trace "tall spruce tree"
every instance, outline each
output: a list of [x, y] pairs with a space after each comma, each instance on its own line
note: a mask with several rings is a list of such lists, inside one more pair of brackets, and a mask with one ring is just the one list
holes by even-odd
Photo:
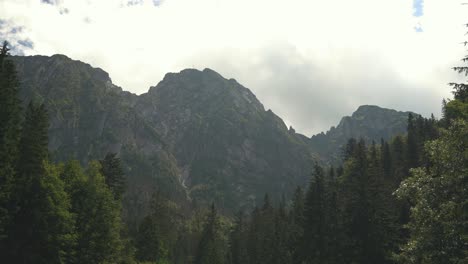
[[325, 180], [326, 188], [326, 207], [327, 235], [328, 237], [326, 249], [326, 253], [327, 263], [331, 264], [335, 264], [342, 263], [342, 248], [343, 234], [341, 225], [339, 205], [339, 183], [337, 178], [335, 174], [335, 170], [332, 166], [329, 170], [327, 179]]
[[390, 150], [390, 147], [388, 143], [382, 139], [381, 140], [380, 149], [380, 153], [382, 169], [384, 177], [384, 178], [387, 182], [391, 182], [392, 170], [392, 158]]
[[247, 244], [247, 230], [248, 232], [246, 217], [242, 211], [238, 211], [240, 212], [236, 215], [234, 227], [230, 235], [230, 264], [248, 264], [249, 262]]
[[289, 214], [289, 233], [289, 249], [292, 259], [292, 263], [296, 264], [300, 264], [302, 260], [301, 255], [301, 246], [304, 229], [304, 194], [301, 187], [297, 187], [294, 194], [291, 208]]
[[103, 160], [100, 160], [101, 168], [101, 174], [105, 177], [105, 181], [108, 186], [111, 190], [114, 195], [115, 199], [120, 201], [125, 191], [125, 187], [126, 183], [125, 176], [122, 166], [120, 158], [119, 159], [115, 153], [108, 153]]
[[74, 242], [73, 225], [73, 218], [70, 212], [70, 201], [68, 195], [55, 167], [48, 163], [48, 123], [47, 112], [43, 105], [37, 106], [31, 103], [27, 108], [24, 126], [20, 142], [20, 154], [15, 181], [15, 188], [13, 220], [7, 240], [10, 254], [9, 259], [10, 263], [63, 263], [69, 261]]
[[198, 249], [194, 264], [221, 264], [225, 263], [225, 256], [224, 243], [223, 243], [220, 231], [221, 231], [220, 221], [214, 204], [212, 204], [211, 209], [208, 215], [198, 247]]
[[21, 104], [18, 98], [18, 89], [19, 83], [17, 79], [13, 63], [8, 58], [8, 43], [5, 41], [0, 49], [0, 258], [2, 257], [2, 253], [6, 252], [5, 243], [8, 229], [11, 222], [12, 209], [12, 201], [13, 183], [16, 173], [15, 167], [17, 165], [21, 118]]
[[368, 163], [365, 143], [362, 139], [359, 143], [354, 143], [349, 155], [345, 162], [343, 175], [341, 177], [340, 198], [342, 223], [345, 236], [343, 243], [343, 257], [351, 263], [360, 263], [365, 264], [366, 256], [366, 247], [369, 244], [367, 238], [369, 223], [369, 214], [368, 197], [367, 188], [368, 190], [367, 171]]
[[138, 260], [143, 261], [149, 261], [162, 262], [174, 257], [172, 253], [177, 241], [180, 224], [178, 213], [174, 203], [165, 198], [158, 192], [153, 195], [151, 203], [150, 214], [144, 218], [139, 228], [136, 239], [137, 255]]
[[314, 167], [313, 177], [310, 183], [306, 198], [304, 207], [305, 211], [304, 214], [305, 218], [304, 225], [304, 234], [302, 243], [303, 251], [303, 260], [307, 263], [326, 263], [326, 249], [328, 245], [327, 222], [326, 202], [325, 178], [324, 171], [317, 163]]
[[410, 168], [413, 168], [418, 166], [419, 162], [419, 149], [418, 151], [419, 146], [417, 145], [419, 145], [418, 140], [419, 142], [418, 133], [418, 128], [417, 123], [414, 117], [410, 112], [408, 116], [407, 137], [407, 154], [408, 164]]
[[79, 176], [80, 180], [76, 181], [75, 190], [72, 195], [72, 209], [76, 216], [76, 228], [77, 236], [76, 259], [77, 263], [117, 263], [121, 260], [123, 247], [122, 241], [120, 236], [122, 225], [120, 215], [120, 203], [114, 199], [112, 192], [105, 183], [105, 179], [100, 172], [102, 166], [97, 162], [93, 161], [89, 165], [85, 176]]
[[367, 255], [368, 263], [391, 263], [392, 259], [392, 253], [396, 250], [397, 240], [397, 220], [395, 207], [393, 201], [395, 200], [392, 194], [393, 190], [391, 185], [386, 184], [380, 158], [375, 143], [373, 142], [369, 151], [368, 176], [368, 186], [369, 226], [369, 230], [368, 237], [369, 241]]
[[273, 260], [272, 264], [292, 264], [292, 253], [289, 249], [290, 237], [290, 228], [288, 220], [288, 216], [286, 210], [284, 199], [280, 202], [279, 208], [276, 211], [274, 217], [275, 230], [274, 231], [274, 240], [275, 242], [273, 248]]

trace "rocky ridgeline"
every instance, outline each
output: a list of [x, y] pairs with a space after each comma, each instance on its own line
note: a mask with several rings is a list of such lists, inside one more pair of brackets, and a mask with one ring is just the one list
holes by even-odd
[[108, 152], [117, 152], [123, 160], [128, 178], [129, 189], [125, 201], [126, 212], [131, 215], [142, 215], [152, 192], [158, 190], [175, 201], [197, 200], [202, 203], [216, 202], [221, 209], [229, 212], [240, 207], [251, 207], [262, 201], [264, 193], [272, 193], [273, 197], [288, 196], [297, 185], [305, 185], [308, 181], [314, 160], [333, 161], [338, 157], [339, 150], [349, 137], [363, 137], [368, 140], [387, 139], [396, 134], [405, 133], [407, 113], [371, 106], [362, 106], [350, 117], [344, 117], [337, 127], [309, 139], [286, 127], [283, 121], [270, 110], [266, 110], [251, 91], [232, 79], [226, 79], [211, 69], [202, 70], [187, 69], [177, 73], [168, 73], [161, 82], [142, 95], [131, 94], [114, 85], [106, 72], [79, 61], [74, 61], [63, 55], [48, 56], [13, 57], [21, 80], [21, 94], [25, 102], [32, 100], [46, 104], [50, 115], [49, 146], [53, 158], [58, 161], [76, 159], [84, 163], [92, 159], [100, 159]]

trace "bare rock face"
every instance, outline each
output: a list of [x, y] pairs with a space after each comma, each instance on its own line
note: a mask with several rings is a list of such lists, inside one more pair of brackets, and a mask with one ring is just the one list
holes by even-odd
[[328, 132], [309, 139], [286, 127], [283, 121], [270, 110], [266, 110], [251, 91], [232, 79], [226, 79], [211, 69], [202, 70], [187, 69], [177, 73], [168, 73], [161, 82], [140, 96], [126, 92], [114, 85], [106, 72], [79, 61], [72, 60], [62, 55], [51, 56], [13, 57], [21, 82], [21, 95], [25, 103], [32, 100], [46, 104], [50, 117], [50, 150], [54, 159], [58, 161], [77, 159], [85, 164], [92, 159], [100, 159], [108, 152], [118, 153], [125, 165], [129, 186], [125, 201], [126, 214], [137, 217], [144, 215], [151, 193], [157, 190], [174, 200], [182, 202], [195, 199], [200, 203], [215, 203], [227, 212], [258, 204], [267, 192], [278, 198], [283, 194], [287, 197], [297, 185], [305, 185], [310, 177], [311, 168], [318, 152], [325, 159], [332, 159], [341, 145], [350, 137], [364, 137], [370, 140], [405, 132], [407, 113], [364, 105], [350, 117], [345, 117], [339, 125]]

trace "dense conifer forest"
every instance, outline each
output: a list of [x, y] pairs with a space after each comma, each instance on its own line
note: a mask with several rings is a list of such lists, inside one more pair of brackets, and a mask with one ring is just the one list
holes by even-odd
[[[262, 204], [233, 214], [219, 212], [214, 200], [212, 206], [198, 205], [195, 199], [188, 205], [172, 200], [157, 190], [152, 194], [149, 210], [145, 217], [136, 224], [123, 215], [122, 203], [127, 187], [125, 173], [118, 155], [111, 153], [84, 166], [75, 160], [58, 163], [52, 161], [48, 148], [48, 108], [34, 101], [22, 103], [19, 97], [19, 81], [5, 41], [0, 54], [0, 263], [100, 263], [249, 264], [375, 264], [400, 263], [429, 264], [468, 263], [468, 84], [452, 83], [454, 98], [443, 102], [443, 117], [439, 120], [409, 113], [407, 121], [407, 133], [385, 141], [367, 143], [361, 138], [350, 138], [342, 151], [342, 165], [330, 166], [319, 162], [311, 164], [310, 181], [306, 187], [297, 187], [290, 199], [282, 198], [281, 193], [266, 193]], [[468, 67], [453, 68], [464, 75], [468, 74]]]

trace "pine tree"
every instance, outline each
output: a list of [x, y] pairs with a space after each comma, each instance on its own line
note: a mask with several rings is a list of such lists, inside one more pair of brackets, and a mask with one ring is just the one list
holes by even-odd
[[392, 158], [390, 150], [390, 147], [388, 143], [382, 139], [381, 138], [380, 152], [381, 162], [384, 178], [387, 182], [391, 182], [392, 170]]
[[116, 200], [121, 200], [122, 197], [125, 191], [125, 184], [126, 186], [125, 175], [122, 166], [120, 158], [119, 159], [115, 153], [108, 153], [103, 160], [100, 161], [101, 167], [101, 174], [105, 177], [105, 181], [113, 193]]
[[394, 199], [392, 195], [393, 190], [390, 186], [385, 184], [384, 174], [381, 163], [380, 158], [377, 153], [377, 149], [375, 143], [373, 142], [369, 151], [368, 186], [369, 225], [368, 241], [369, 239], [368, 249], [366, 255], [367, 259], [367, 263], [391, 263], [391, 253], [396, 250], [397, 240], [397, 228], [395, 207], [393, 203]]
[[326, 208], [326, 194], [324, 178], [324, 172], [322, 168], [316, 164], [314, 167], [314, 171], [313, 178], [309, 186], [304, 207], [305, 208], [304, 217], [305, 215], [304, 228], [304, 234], [302, 243], [303, 249], [303, 260], [307, 263], [325, 263], [326, 259], [326, 248], [328, 244], [327, 229], [328, 229], [326, 215], [327, 215]]
[[172, 202], [162, 197], [160, 193], [156, 192], [152, 197], [150, 214], [144, 218], [139, 228], [136, 241], [137, 251], [137, 258], [142, 261], [166, 261], [172, 256], [171, 251], [174, 247], [177, 241], [179, 228], [179, 222], [176, 209]]
[[7, 42], [4, 43], [0, 50], [0, 259], [2, 256], [2, 252], [7, 252], [4, 244], [7, 234], [7, 230], [11, 220], [12, 210], [12, 199], [13, 183], [16, 173], [15, 168], [18, 161], [18, 148], [20, 131], [21, 117], [21, 104], [18, 98], [18, 83], [13, 63], [8, 58], [8, 51]]
[[286, 210], [285, 206], [284, 197], [275, 213], [274, 218], [274, 226], [275, 224], [274, 233], [274, 239], [273, 256], [273, 260], [272, 264], [292, 264], [292, 255], [289, 249], [288, 244], [292, 242], [290, 242], [290, 227], [288, 224], [288, 219]]
[[327, 233], [328, 237], [326, 250], [326, 254], [327, 263], [331, 264], [335, 264], [342, 263], [342, 245], [343, 235], [340, 218], [339, 201], [339, 183], [335, 174], [335, 171], [333, 167], [331, 167], [328, 173], [327, 181], [325, 181], [326, 187], [326, 209]]
[[289, 249], [291, 253], [292, 259], [292, 263], [297, 264], [301, 264], [301, 252], [300, 247], [301, 249], [302, 238], [304, 230], [304, 194], [301, 187], [297, 187], [294, 194], [291, 208], [289, 217], [290, 221], [289, 226], [290, 233], [289, 244]]
[[221, 230], [220, 221], [215, 208], [214, 204], [212, 204], [210, 212], [208, 215], [207, 219], [198, 247], [197, 256], [196, 256], [194, 264], [220, 264], [225, 263], [225, 254], [222, 240], [220, 232]]
[[407, 149], [408, 155], [407, 153], [408, 163], [409, 167], [412, 168], [417, 167], [419, 163], [419, 157], [418, 128], [413, 116], [410, 112], [408, 116], [407, 138]]
[[248, 255], [248, 251], [246, 243], [247, 241], [247, 231], [246, 218], [242, 210], [236, 216], [234, 228], [230, 235], [230, 264], [248, 264], [249, 262]]
[[340, 203], [342, 207], [342, 211], [343, 231], [345, 235], [343, 252], [344, 258], [351, 263], [355, 262], [365, 264], [366, 258], [366, 249], [369, 244], [367, 237], [369, 225], [369, 205], [367, 173], [368, 163], [366, 147], [362, 138], [359, 143], [355, 146], [354, 154], [346, 160], [342, 177], [342, 182], [340, 190]]
[[118, 263], [122, 256], [123, 244], [120, 236], [122, 225], [120, 215], [120, 203], [114, 199], [112, 192], [105, 183], [105, 179], [100, 172], [101, 168], [98, 162], [93, 161], [89, 165], [85, 178], [78, 180], [74, 186], [75, 190], [72, 194], [72, 210], [76, 217], [76, 228], [77, 236], [76, 259], [77, 263]]
[[155, 262], [161, 259], [166, 257], [167, 253], [164, 249], [164, 245], [160, 237], [161, 231], [156, 219], [150, 216], [146, 216], [142, 221], [139, 227], [137, 238], [136, 242], [137, 252], [136, 256], [138, 260], [143, 261], [148, 261]]
[[58, 177], [58, 173], [54, 166], [48, 163], [48, 139], [47, 135], [48, 127], [47, 112], [44, 106], [36, 106], [29, 104], [26, 114], [24, 126], [20, 142], [20, 154], [15, 185], [15, 210], [13, 214], [13, 222], [9, 231], [8, 244], [11, 263], [62, 263], [68, 261], [74, 244], [73, 223], [73, 218], [70, 212], [70, 201], [62, 180]]

